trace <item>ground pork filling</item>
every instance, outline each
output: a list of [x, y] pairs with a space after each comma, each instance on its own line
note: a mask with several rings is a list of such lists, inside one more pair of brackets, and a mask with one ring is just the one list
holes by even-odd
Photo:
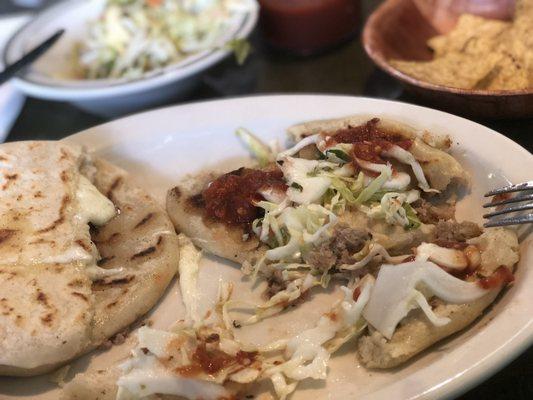
[[264, 295], [267, 299], [269, 299], [279, 292], [284, 291], [287, 287], [287, 282], [283, 278], [281, 270], [275, 270], [269, 278], [268, 277], [267, 283], [268, 285]]
[[475, 223], [467, 221], [462, 222], [450, 221], [440, 221], [436, 224], [435, 231], [435, 236], [436, 242], [442, 241], [443, 242], [464, 242], [472, 238], [480, 236], [482, 233], [482, 229]]
[[335, 266], [345, 264], [349, 264], [356, 261], [351, 257], [364, 247], [366, 241], [371, 240], [371, 234], [367, 231], [363, 229], [354, 229], [345, 224], [338, 224], [331, 237], [307, 253], [304, 258], [307, 263], [322, 271], [326, 271]]
[[[335, 228], [331, 237], [321, 243], [308, 252], [303, 257], [305, 262], [320, 271], [325, 272], [336, 266], [355, 262], [353, 255], [363, 249], [366, 242], [372, 238], [371, 233], [363, 229], [354, 229], [345, 224], [338, 224]], [[267, 279], [267, 288], [264, 294], [268, 299], [287, 288], [287, 283], [283, 278], [281, 270], [275, 270]]]
[[440, 221], [444, 221], [449, 220], [454, 218], [455, 207], [452, 205], [447, 203], [436, 205], [422, 198], [420, 198], [411, 205], [417, 213], [417, 215], [420, 221], [425, 224], [436, 224]]

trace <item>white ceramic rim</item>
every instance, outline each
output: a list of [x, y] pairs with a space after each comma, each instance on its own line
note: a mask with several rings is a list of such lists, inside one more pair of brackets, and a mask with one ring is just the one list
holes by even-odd
[[[154, 120], [160, 119], [162, 115], [171, 111], [177, 115], [177, 110], [192, 117], [202, 110], [207, 113], [211, 110], [221, 111], [224, 105], [231, 105], [233, 109], [252, 107], [256, 104], [270, 102], [275, 104], [292, 103], [302, 104], [312, 101], [320, 101], [326, 104], [330, 102], [361, 102], [371, 104], [377, 110], [392, 108], [410, 110], [413, 115], [423, 114], [459, 120], [464, 125], [476, 126], [492, 135], [491, 139], [504, 150], [520, 153], [524, 157], [531, 157], [531, 153], [510, 139], [492, 130], [474, 122], [443, 112], [424, 107], [385, 100], [344, 96], [306, 95], [275, 95], [271, 96], [250, 96], [232, 99], [207, 101], [164, 108], [139, 114], [121, 119], [72, 136], [69, 140], [79, 143], [89, 140], [94, 144], [95, 135], [99, 131], [120, 133], [121, 126], [140, 126], [141, 121]], [[457, 374], [425, 391], [409, 397], [405, 397], [404, 400], [423, 399], [445, 399], [458, 396], [488, 378], [513, 360], [533, 343], [533, 318], [495, 348], [488, 350], [486, 355], [461, 373]], [[391, 391], [394, 384], [364, 396], [360, 399], [388, 399], [395, 395]], [[109, 138], [109, 144], [117, 144], [124, 139], [118, 136]], [[353, 112], [357, 112], [356, 103]], [[313, 115], [308, 119], [315, 119]], [[503, 318], [510, 318], [507, 314]]]
[[[105, 84], [94, 86], [95, 81], [91, 81], [91, 86], [80, 84], [74, 86], [46, 84], [30, 80], [23, 75], [12, 80], [15, 86], [24, 92], [35, 97], [53, 100], [60, 100], [73, 101], [86, 100], [127, 95], [153, 89], [188, 78], [205, 70], [230, 54], [230, 50], [224, 49], [217, 49], [193, 55], [173, 65], [172, 64], [160, 70], [147, 72], [148, 76], [144, 76], [131, 81], [107, 80]], [[15, 32], [4, 47], [1, 57], [2, 62], [5, 66], [7, 62], [7, 56], [15, 40], [34, 24], [38, 23], [43, 19], [58, 12], [64, 7], [77, 5], [71, 0], [64, 0], [47, 8], [38, 14], [30, 21]], [[233, 37], [240, 39], [248, 37], [257, 23], [259, 11], [258, 7], [244, 15]]]

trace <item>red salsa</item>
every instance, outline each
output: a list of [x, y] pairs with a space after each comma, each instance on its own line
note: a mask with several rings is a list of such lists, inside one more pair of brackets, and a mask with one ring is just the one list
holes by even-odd
[[358, 28], [358, 22], [360, 11], [360, 0], [258, 0], [261, 6], [260, 13], [260, 20], [263, 33], [268, 42], [275, 47], [288, 50], [303, 55], [311, 54], [340, 42], [354, 35]]
[[481, 287], [485, 289], [493, 289], [506, 284], [514, 282], [514, 276], [510, 270], [504, 266], [501, 266], [493, 272], [491, 276], [487, 277], [481, 278], [478, 282]]
[[257, 355], [257, 352], [251, 352], [239, 351], [234, 357], [217, 349], [207, 349], [206, 345], [202, 343], [196, 349], [192, 356], [192, 363], [186, 366], [177, 368], [175, 372], [183, 376], [195, 376], [203, 372], [209, 375], [212, 375], [231, 365], [236, 364], [244, 366], [249, 366], [254, 362]]
[[198, 364], [204, 372], [208, 374], [214, 374], [228, 366], [234, 362], [234, 358], [231, 356], [217, 349], [215, 350], [207, 350], [205, 344], [203, 344], [198, 346], [192, 357], [194, 364]]
[[255, 205], [257, 202], [263, 200], [263, 196], [257, 191], [270, 188], [277, 190], [286, 191], [287, 187], [283, 177], [282, 171], [278, 169], [266, 171], [244, 168], [239, 169], [223, 175], [212, 182], [202, 195], [207, 216], [231, 225], [248, 224], [252, 222], [261, 215], [261, 209]]
[[411, 147], [412, 141], [399, 134], [387, 132], [378, 127], [379, 119], [373, 118], [364, 124], [354, 127], [350, 126], [340, 130], [326, 140], [328, 146], [338, 143], [348, 143], [353, 144], [353, 155], [356, 158], [374, 163], [386, 163], [381, 157], [381, 153], [389, 149], [393, 145], [397, 145], [407, 150]]
[[467, 246], [468, 248], [468, 243], [464, 242], [455, 241], [447, 240], [435, 240], [434, 243], [439, 246], [442, 247], [446, 248], [460, 250], [464, 250]]

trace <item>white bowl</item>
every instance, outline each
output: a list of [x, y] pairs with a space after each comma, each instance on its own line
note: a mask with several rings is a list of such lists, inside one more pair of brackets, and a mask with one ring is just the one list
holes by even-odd
[[[151, 71], [136, 79], [115, 79], [85, 80], [73, 78], [72, 50], [75, 43], [81, 40], [87, 33], [88, 22], [98, 17], [104, 4], [104, 0], [81, 1], [77, 0], [65, 0], [45, 10], [17, 32], [13, 36], [4, 48], [2, 59], [4, 65], [14, 62], [39, 43], [62, 27], [66, 32], [60, 40], [25, 73], [14, 80], [14, 84], [27, 95], [43, 99], [70, 102], [81, 108], [93, 113], [105, 116], [115, 116], [163, 104], [169, 100], [182, 98], [190, 92], [198, 81], [199, 74], [228, 55], [230, 51], [223, 49], [214, 49], [197, 53], [169, 66]], [[223, 43], [233, 38], [246, 38], [257, 23], [258, 9], [234, 17], [228, 30], [219, 42]]]

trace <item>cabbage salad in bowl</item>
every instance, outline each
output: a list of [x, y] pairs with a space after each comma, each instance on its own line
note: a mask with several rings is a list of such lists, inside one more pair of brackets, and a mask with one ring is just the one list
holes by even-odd
[[101, 15], [98, 19], [91, 22], [86, 37], [75, 45], [75, 62], [78, 75], [85, 79], [96, 79], [137, 78], [150, 71], [168, 66], [194, 54], [213, 49], [226, 48], [234, 51], [238, 62], [242, 62], [249, 51], [249, 44], [242, 40], [227, 38], [229, 31], [239, 16], [251, 11], [257, 7], [255, 0], [96, 0], [104, 3]]

